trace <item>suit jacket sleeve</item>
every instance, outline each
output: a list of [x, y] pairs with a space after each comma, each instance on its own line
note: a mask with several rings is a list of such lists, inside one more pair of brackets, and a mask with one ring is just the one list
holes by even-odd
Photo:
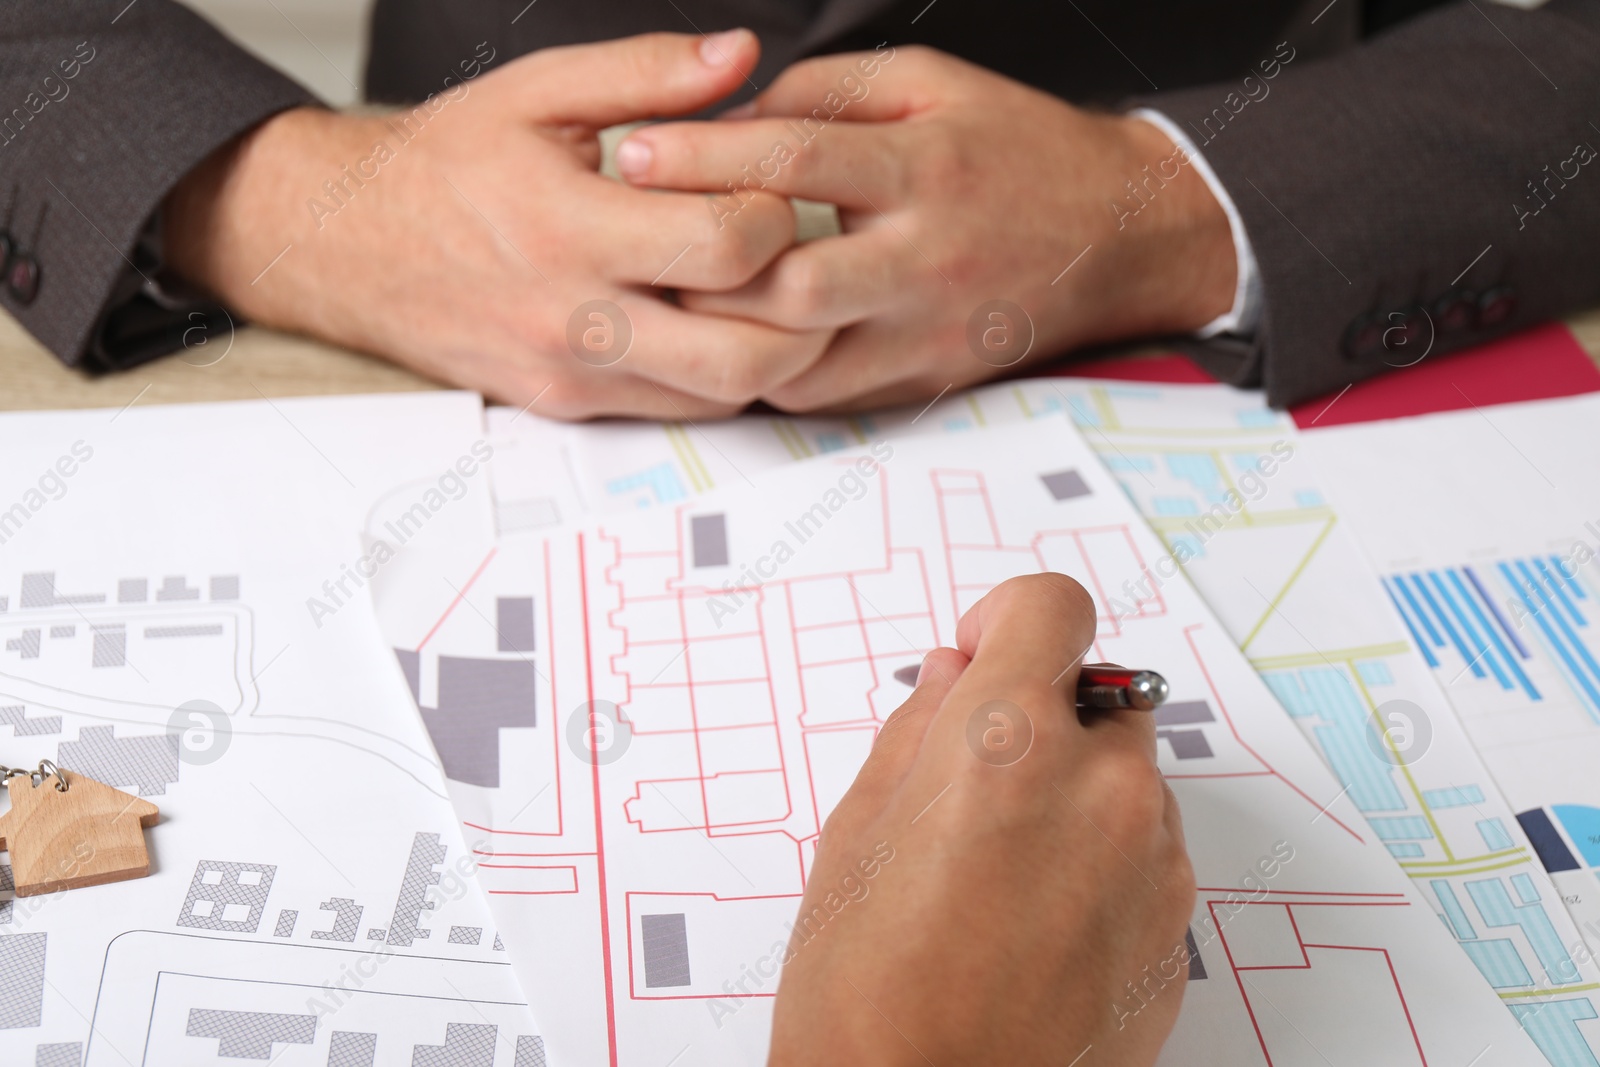
[[1267, 66], [1248, 79], [1157, 95], [1147, 100], [1187, 129], [1239, 208], [1259, 264], [1265, 300], [1260, 327], [1249, 341], [1219, 339], [1187, 345], [1211, 371], [1242, 385], [1264, 385], [1271, 403], [1282, 406], [1338, 389], [1353, 381], [1600, 303], [1600, 271], [1593, 268], [1600, 241], [1600, 127], [1592, 106], [1600, 92], [1600, 0], [1555, 0], [1533, 11], [1471, 0], [1431, 11], [1332, 59]]
[[[0, 18], [0, 195], [0, 219], [15, 245], [0, 301], [32, 334], [70, 365], [125, 366], [174, 347], [193, 308], [161, 292], [158, 205], [174, 184], [218, 147], [278, 111], [312, 101], [308, 92], [244, 52], [192, 12], [170, 0], [104, 3], [93, 0], [5, 0]], [[17, 273], [24, 256], [37, 264], [37, 290], [30, 294], [25, 269]]]

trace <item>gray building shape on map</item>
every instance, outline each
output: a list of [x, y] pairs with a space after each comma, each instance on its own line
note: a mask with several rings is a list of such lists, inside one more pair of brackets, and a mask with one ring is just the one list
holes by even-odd
[[1182, 760], [1213, 757], [1213, 753], [1204, 731], [1198, 728], [1183, 729], [1179, 727], [1193, 726], [1216, 721], [1215, 715], [1207, 702], [1202, 699], [1165, 704], [1153, 712], [1158, 738], [1169, 742], [1175, 758]]
[[22, 575], [20, 605], [21, 609], [43, 608], [84, 603], [100, 603], [106, 600], [105, 594], [62, 594], [56, 589], [54, 572], [36, 572]]
[[646, 988], [683, 987], [691, 984], [690, 964], [685, 913], [647, 914], [641, 916], [641, 939]]
[[434, 910], [438, 904], [428, 898], [429, 890], [440, 882], [442, 875], [436, 868], [444, 863], [448, 848], [442, 844], [437, 833], [417, 832], [414, 837], [386, 941], [387, 945], [409, 947], [415, 939], [431, 938], [431, 931], [419, 925], [422, 912]]
[[420, 699], [420, 658], [415, 650], [394, 650], [448, 779], [491, 788], [500, 785], [500, 730], [506, 728], [533, 728], [536, 724], [535, 689], [537, 674], [534, 662], [521, 659], [487, 659], [439, 656], [437, 707], [424, 706]]
[[0, 936], [0, 1030], [37, 1027], [42, 1023], [47, 936], [44, 931]]
[[275, 865], [203, 860], [197, 864], [185, 902], [177, 919], [179, 926], [235, 933], [253, 934], [257, 931], [276, 870]]
[[117, 738], [111, 725], [82, 726], [77, 741], [64, 741], [59, 744], [56, 761], [59, 765], [116, 788], [135, 788], [139, 796], [164, 795], [167, 786], [179, 780], [179, 735], [175, 732]]
[[60, 733], [62, 728], [62, 717], [58, 715], [43, 715], [32, 717], [27, 716], [25, 706], [12, 706], [0, 707], [0, 725], [11, 725], [15, 737], [32, 736]]
[[1041, 481], [1054, 500], [1062, 501], [1092, 494], [1091, 490], [1084, 478], [1076, 469], [1068, 469], [1040, 474]]
[[692, 561], [695, 568], [728, 566], [729, 550], [726, 514], [719, 512], [691, 517], [690, 524]]
[[313, 1044], [315, 1037], [316, 1020], [314, 1016], [191, 1008], [186, 1033], [190, 1037], [218, 1040], [217, 1058], [234, 1058], [267, 1061], [272, 1059], [274, 1044]]
[[412, 1067], [493, 1067], [495, 1057], [498, 1028], [491, 1024], [449, 1023], [446, 1029], [445, 1043], [441, 1045], [414, 1045], [411, 1062]]

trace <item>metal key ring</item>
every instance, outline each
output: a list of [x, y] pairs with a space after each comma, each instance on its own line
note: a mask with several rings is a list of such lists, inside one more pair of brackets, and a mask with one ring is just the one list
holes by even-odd
[[42, 784], [45, 779], [52, 775], [57, 778], [56, 789], [61, 792], [67, 792], [69, 787], [63, 771], [55, 762], [47, 759], [42, 759], [39, 763], [37, 771], [39, 778], [38, 784]]

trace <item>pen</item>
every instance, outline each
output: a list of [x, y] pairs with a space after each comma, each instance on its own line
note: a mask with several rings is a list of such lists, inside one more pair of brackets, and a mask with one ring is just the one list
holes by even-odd
[[1150, 712], [1163, 703], [1169, 694], [1168, 682], [1159, 674], [1148, 670], [1129, 669], [1107, 664], [1085, 664], [1081, 669], [1076, 688], [1076, 705], [1081, 708], [1112, 709], [1124, 708]]

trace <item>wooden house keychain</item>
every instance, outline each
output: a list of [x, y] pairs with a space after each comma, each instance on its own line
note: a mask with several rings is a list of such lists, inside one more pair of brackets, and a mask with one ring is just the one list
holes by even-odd
[[158, 821], [157, 806], [75, 772], [65, 771], [49, 760], [42, 760], [35, 770], [0, 766], [0, 777], [10, 797], [10, 807], [0, 818], [0, 848], [9, 851], [16, 896], [25, 897], [142, 877], [149, 874], [149, 860], [143, 830]]

